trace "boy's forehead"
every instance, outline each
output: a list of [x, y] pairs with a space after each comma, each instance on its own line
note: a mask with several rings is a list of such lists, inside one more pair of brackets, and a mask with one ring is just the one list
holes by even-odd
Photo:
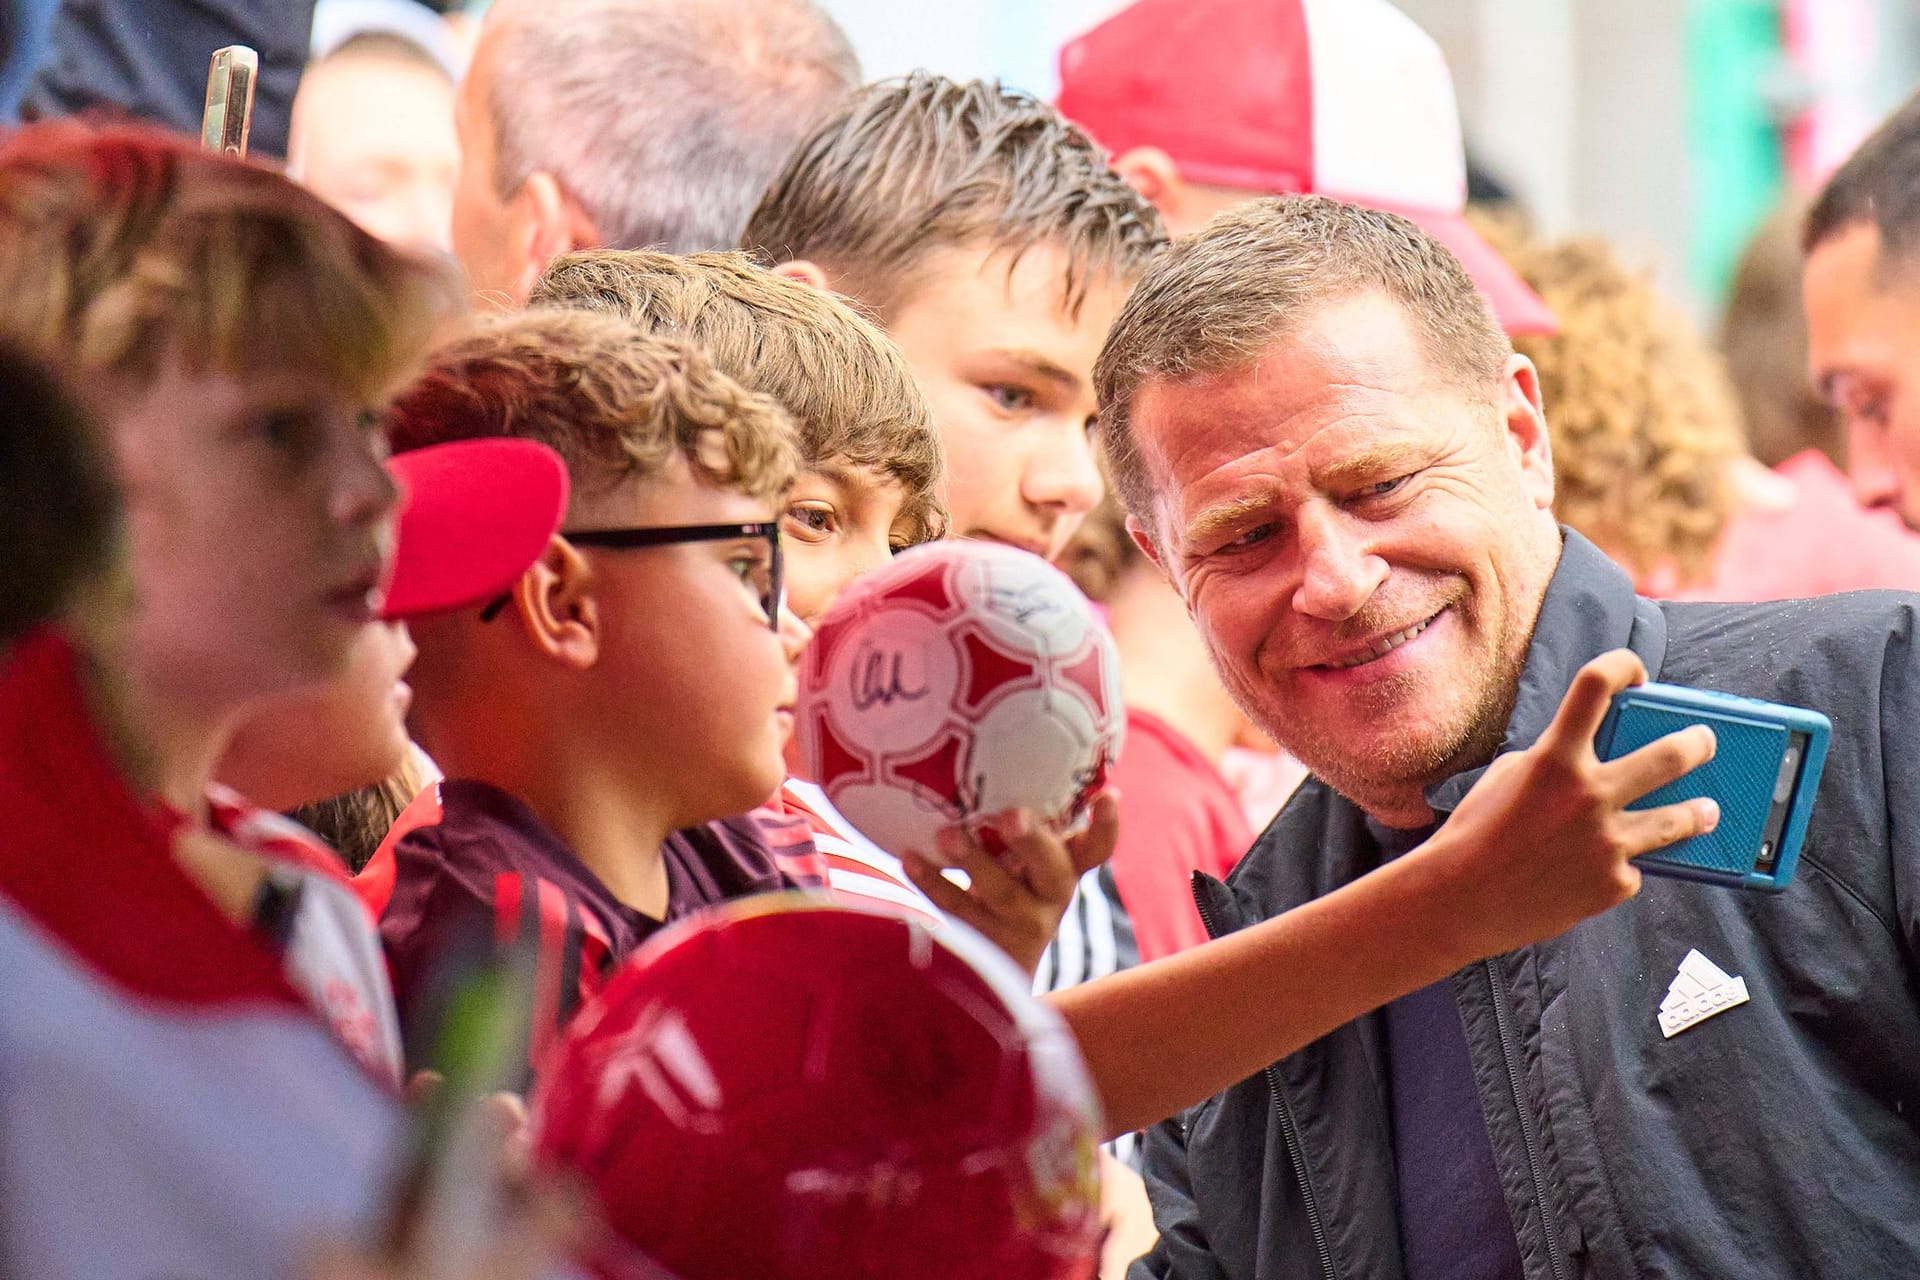
[[864, 494], [904, 495], [906, 486], [900, 478], [874, 463], [859, 461], [845, 455], [836, 454], [805, 465], [800, 474], [800, 481], [824, 482], [840, 489], [849, 495]]
[[621, 528], [765, 521], [775, 518], [775, 504], [768, 498], [751, 495], [733, 487], [716, 484], [696, 474], [683, 458], [676, 455], [654, 474], [641, 480], [627, 479], [583, 493], [576, 489], [567, 520], [569, 529]]
[[1111, 271], [1097, 270], [1088, 278], [1065, 247], [1045, 242], [1019, 249], [989, 244], [958, 246], [936, 252], [925, 261], [913, 286], [894, 309], [894, 329], [916, 322], [941, 327], [956, 345], [1002, 352], [1027, 359], [1041, 373], [1088, 381], [1095, 357], [1133, 282]]

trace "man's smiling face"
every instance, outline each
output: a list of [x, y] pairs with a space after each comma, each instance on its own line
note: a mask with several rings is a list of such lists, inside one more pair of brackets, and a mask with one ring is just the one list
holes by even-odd
[[1490, 757], [1503, 731], [1540, 603], [1559, 554], [1548, 444], [1532, 367], [1514, 356], [1497, 385], [1469, 391], [1438, 375], [1398, 304], [1369, 292], [1324, 304], [1247, 368], [1141, 388], [1133, 408], [1134, 429], [1156, 496], [1149, 547], [1185, 598], [1228, 687], [1253, 719], [1330, 784], [1385, 820], [1425, 821], [1421, 788]]

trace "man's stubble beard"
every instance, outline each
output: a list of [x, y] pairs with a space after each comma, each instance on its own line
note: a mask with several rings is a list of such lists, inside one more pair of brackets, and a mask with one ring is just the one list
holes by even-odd
[[[1321, 781], [1369, 814], [1396, 817], [1417, 808], [1425, 811], [1424, 790], [1458, 773], [1488, 764], [1497, 753], [1517, 699], [1518, 686], [1545, 589], [1533, 593], [1531, 607], [1510, 615], [1495, 648], [1494, 660], [1474, 702], [1452, 731], [1435, 740], [1390, 734], [1365, 760], [1353, 760], [1340, 749], [1339, 740], [1310, 724], [1279, 725], [1267, 706], [1235, 681], [1222, 682], [1244, 714]], [[1388, 709], [1405, 704], [1408, 696], [1422, 686], [1422, 678], [1409, 673], [1386, 678], [1369, 699]], [[1216, 670], [1224, 670], [1216, 655]]]

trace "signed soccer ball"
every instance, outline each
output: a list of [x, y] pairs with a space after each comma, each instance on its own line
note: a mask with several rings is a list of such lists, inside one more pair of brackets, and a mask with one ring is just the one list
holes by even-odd
[[913, 550], [851, 585], [829, 610], [806, 653], [796, 714], [798, 743], [806, 775], [862, 834], [890, 853], [933, 852], [938, 828], [1024, 805], [1062, 830], [1079, 823], [1120, 751], [1124, 721], [1114, 643], [1086, 600], [1064, 574], [1030, 553], [990, 543], [950, 542]]

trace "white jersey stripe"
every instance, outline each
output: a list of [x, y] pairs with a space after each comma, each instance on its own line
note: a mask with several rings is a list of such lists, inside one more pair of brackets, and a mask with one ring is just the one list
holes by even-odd
[[837, 893], [853, 898], [866, 898], [925, 914], [935, 911], [931, 902], [911, 887], [903, 887], [885, 878], [857, 871], [834, 868], [828, 872], [829, 887]]

